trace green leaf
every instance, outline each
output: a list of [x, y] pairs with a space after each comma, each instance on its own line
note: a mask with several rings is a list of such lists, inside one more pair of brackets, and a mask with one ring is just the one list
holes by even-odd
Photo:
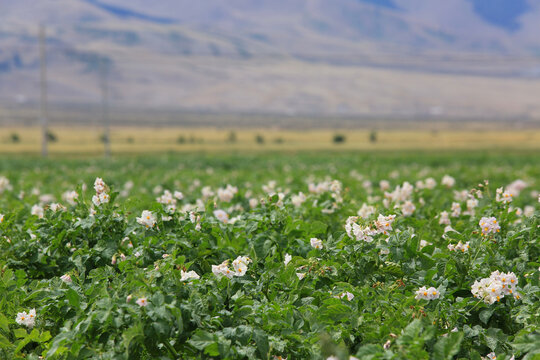
[[479, 317], [482, 322], [487, 325], [487, 324], [493, 313], [495, 309], [493, 308], [489, 308], [484, 310], [479, 313]]
[[210, 356], [219, 356], [220, 352], [219, 353], [218, 343], [216, 342], [214, 342], [204, 348], [204, 353]]
[[450, 332], [447, 337], [443, 337], [434, 345], [434, 349], [432, 358], [437, 360], [441, 359], [450, 360], [458, 353], [462, 341], [464, 336], [463, 332]]
[[28, 334], [26, 330], [22, 328], [19, 328], [14, 330], [14, 334], [16, 338], [25, 338]]
[[7, 349], [12, 347], [13, 345], [8, 339], [1, 334], [0, 335], [0, 349]]
[[322, 235], [326, 234], [326, 231], [328, 227], [327, 224], [324, 223], [319, 221], [315, 221], [310, 223], [309, 224], [309, 232], [314, 235]]
[[38, 342], [43, 343], [43, 342], [47, 342], [50, 338], [51, 340], [51, 335], [49, 331], [44, 331], [46, 332], [41, 333], [38, 339]]
[[409, 343], [413, 343], [415, 339], [417, 339], [423, 328], [421, 321], [417, 319], [415, 319], [409, 324], [407, 326], [403, 331], [401, 336], [397, 339], [397, 343], [401, 345], [407, 344]]
[[39, 331], [36, 329], [34, 329], [30, 334], [26, 336], [23, 340], [18, 343], [16, 348], [14, 352], [16, 354], [20, 352], [27, 344], [33, 341], [36, 341], [39, 337]]
[[188, 340], [188, 343], [194, 347], [199, 350], [203, 350], [207, 347], [215, 343], [216, 343], [213, 334], [210, 333], [205, 331], [199, 330], [194, 334], [190, 340]]
[[78, 309], [79, 307], [79, 294], [74, 290], [70, 288], [70, 289], [67, 290], [66, 294], [66, 298], [67, 298], [70, 305], [74, 308]]
[[516, 338], [515, 341], [511, 344], [514, 349], [522, 354], [527, 354], [525, 353], [534, 354], [540, 354], [540, 333], [534, 333], [532, 334], [528, 334], [522, 335]]
[[368, 344], [363, 346], [359, 348], [355, 355], [357, 358], [366, 360], [377, 359], [382, 355], [383, 350], [381, 346], [379, 345], [372, 344]]
[[258, 349], [259, 354], [263, 359], [268, 358], [269, 348], [269, 343], [267, 334], [262, 330], [256, 330], [253, 337], [257, 345], [257, 351]]
[[0, 329], [4, 330], [7, 333], [9, 333], [9, 324], [8, 320], [4, 315], [0, 313]]

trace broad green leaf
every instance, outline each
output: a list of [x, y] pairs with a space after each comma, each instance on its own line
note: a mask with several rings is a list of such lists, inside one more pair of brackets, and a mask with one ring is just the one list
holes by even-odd
[[432, 359], [437, 360], [451, 360], [459, 351], [464, 335], [462, 332], [450, 332], [447, 336], [440, 338], [434, 346], [434, 350], [433, 352]]

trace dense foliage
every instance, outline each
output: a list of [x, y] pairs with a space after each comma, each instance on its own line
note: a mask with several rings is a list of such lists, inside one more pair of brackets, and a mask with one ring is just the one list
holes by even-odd
[[237, 359], [252, 358], [325, 359], [329, 357], [372, 359], [421, 359], [540, 358], [540, 258], [538, 196], [540, 173], [534, 154], [443, 153], [439, 154], [371, 154], [337, 153], [333, 154], [199, 155], [80, 160], [7, 159], [0, 161], [0, 359], [58, 359]]

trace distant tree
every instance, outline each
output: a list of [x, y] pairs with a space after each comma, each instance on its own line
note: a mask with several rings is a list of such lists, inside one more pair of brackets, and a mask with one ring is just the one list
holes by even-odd
[[263, 136], [259, 134], [257, 134], [255, 138], [256, 143], [260, 144], [264, 144], [265, 140]]
[[16, 133], [12, 133], [10, 137], [11, 142], [14, 143], [18, 143], [20, 142], [20, 138], [18, 134]]
[[182, 144], [186, 143], [186, 138], [184, 136], [180, 135], [177, 139], [177, 143]]
[[233, 131], [231, 131], [228, 136], [227, 142], [228, 141], [230, 143], [235, 143], [237, 140], [237, 136], [235, 132]]
[[58, 140], [57, 136], [52, 131], [48, 130], [47, 129], [46, 137], [47, 135], [47, 140], [50, 142], [57, 142]]
[[108, 141], [107, 134], [103, 133], [100, 137], [100, 142], [105, 143]]
[[343, 143], [347, 140], [346, 139], [345, 135], [341, 134], [335, 134], [333, 137], [333, 142], [337, 144], [342, 143]]
[[370, 133], [369, 137], [369, 141], [372, 143], [376, 143], [377, 141], [377, 132], [374, 130], [373, 129]]
[[134, 139], [133, 137], [129, 137], [126, 139], [127, 143], [131, 143], [130, 144], [134, 143]]
[[280, 144], [284, 143], [284, 139], [281, 137], [276, 138], [274, 139], [274, 143], [279, 144]]

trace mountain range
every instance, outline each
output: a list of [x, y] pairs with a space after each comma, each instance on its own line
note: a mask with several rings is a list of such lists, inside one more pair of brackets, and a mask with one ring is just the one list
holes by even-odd
[[101, 75], [105, 73], [112, 104], [194, 111], [339, 115], [471, 116], [540, 117], [540, 105], [535, 101], [540, 79], [540, 0], [189, 0], [5, 0], [0, 3], [0, 103], [33, 104], [38, 101], [39, 67], [38, 26], [46, 25], [50, 100], [52, 104], [99, 103]]

